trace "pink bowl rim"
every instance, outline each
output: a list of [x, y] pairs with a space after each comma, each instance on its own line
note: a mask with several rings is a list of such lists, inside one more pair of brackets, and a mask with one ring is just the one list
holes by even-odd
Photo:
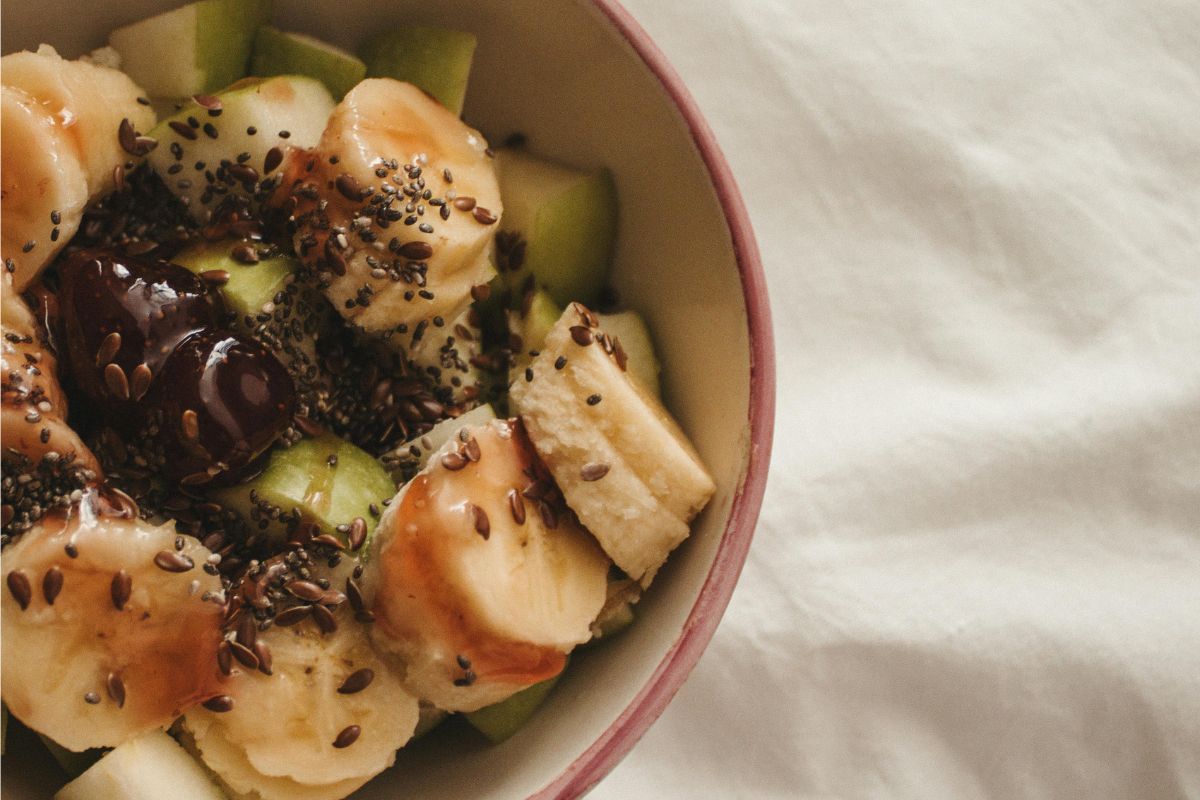
[[644, 687], [599, 738], [552, 781], [528, 799], [543, 800], [579, 797], [597, 784], [628, 753], [675, 696], [710, 641], [729, 602], [748, 553], [765, 490], [773, 436], [775, 405], [775, 367], [774, 344], [766, 281], [750, 218], [732, 173], [710, 127], [680, 77], [646, 31], [617, 0], [591, 0], [619, 32], [661, 84], [683, 118], [708, 171], [728, 225], [745, 298], [751, 359], [749, 415], [751, 450], [746, 472], [736, 492], [716, 557], [681, 632]]

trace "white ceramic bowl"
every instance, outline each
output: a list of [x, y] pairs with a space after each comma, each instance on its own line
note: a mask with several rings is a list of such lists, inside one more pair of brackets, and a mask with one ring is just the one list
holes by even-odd
[[[730, 597], [748, 549], [765, 485], [774, 413], [774, 358], [766, 291], [755, 240], [736, 186], [711, 133], [675, 72], [630, 15], [612, 0], [441, 0], [437, 4], [364, 0], [276, 0], [276, 22], [353, 49], [374, 27], [420, 22], [474, 31], [480, 37], [464, 117], [497, 143], [517, 130], [526, 134], [533, 152], [579, 165], [607, 165], [615, 172], [622, 207], [615, 279], [622, 300], [648, 317], [660, 351], [668, 402], [718, 481], [718, 493], [694, 527], [693, 536], [671, 558], [638, 608], [637, 624], [610, 644], [575, 655], [568, 675], [533, 721], [501, 746], [489, 747], [461, 732], [447, 731], [402, 751], [395, 767], [369, 784], [354, 798], [542, 798], [579, 796], [608, 772], [661, 713], [705, 648]], [[81, 3], [76, 0], [4, 0], [3, 53], [50, 42], [68, 57], [101, 45], [110, 29], [182, 3], [145, 0]], [[61, 779], [42, 753], [23, 758], [21, 741], [3, 758], [5, 798], [44, 798]]]

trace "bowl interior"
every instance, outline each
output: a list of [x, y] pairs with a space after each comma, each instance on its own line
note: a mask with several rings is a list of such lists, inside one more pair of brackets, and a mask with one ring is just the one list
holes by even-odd
[[[510, 798], [527, 796], [548, 785], [607, 731], [637, 697], [685, 629], [699, 622], [690, 616], [716, 555], [736, 492], [746, 472], [750, 449], [750, 357], [745, 304], [728, 226], [703, 161], [684, 120], [659, 81], [602, 11], [586, 0], [551, 3], [535, 0], [488, 3], [448, 0], [435, 4], [354, 0], [321, 3], [277, 0], [275, 19], [284, 28], [305, 31], [353, 50], [374, 29], [405, 23], [425, 23], [475, 31], [479, 44], [464, 117], [496, 143], [515, 132], [526, 134], [532, 152], [580, 165], [607, 165], [615, 172], [621, 203], [616, 283], [622, 302], [646, 315], [659, 349], [668, 403], [717, 479], [718, 494], [695, 525], [693, 537], [674, 553], [638, 609], [638, 623], [616, 640], [574, 656], [570, 672], [535, 719], [504, 745], [489, 748], [469, 731], [451, 725], [401, 753], [396, 766], [354, 797]], [[71, 0], [4, 0], [3, 52], [7, 53], [48, 41], [70, 57], [102, 44], [109, 29], [175, 4], [144, 0], [81, 4]], [[19, 753], [4, 759], [5, 796], [44, 797], [30, 787], [44, 781], [19, 767]], [[630, 708], [626, 718], [650, 712]]]

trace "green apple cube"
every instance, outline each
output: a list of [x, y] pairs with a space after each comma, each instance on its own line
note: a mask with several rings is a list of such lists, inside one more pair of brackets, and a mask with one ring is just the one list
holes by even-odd
[[506, 149], [497, 152], [497, 168], [503, 204], [501, 230], [519, 238], [516, 249], [510, 248], [507, 262], [500, 265], [517, 302], [531, 274], [537, 287], [546, 290], [561, 307], [575, 300], [590, 305], [596, 304], [608, 280], [615, 246], [618, 214], [616, 191], [611, 173], [606, 169], [587, 172], [568, 168], [535, 158], [521, 151]]
[[221, 242], [203, 242], [186, 248], [171, 260], [197, 274], [213, 271], [222, 271], [228, 274], [228, 280], [219, 290], [227, 308], [236, 313], [238, 320], [255, 316], [269, 309], [267, 305], [290, 283], [297, 264], [291, 257], [282, 255], [262, 259], [256, 263], [246, 264], [232, 257], [232, 249], [241, 246], [253, 246], [251, 243]]
[[649, 330], [643, 318], [634, 311], [624, 311], [619, 313], [605, 314], [598, 314], [600, 329], [611, 337], [618, 340], [626, 355], [626, 371], [653, 395], [661, 400], [660, 374], [661, 366], [656, 356]]
[[256, 30], [270, 19], [272, 0], [201, 0], [115, 30], [110, 34], [109, 45], [121, 55], [122, 69], [152, 97], [179, 98], [221, 90], [245, 75]]
[[306, 34], [282, 31], [265, 24], [257, 30], [250, 66], [250, 75], [265, 77], [292, 74], [305, 75], [321, 81], [335, 98], [340, 99], [366, 76], [366, 64], [352, 54]]
[[434, 324], [425, 326], [418, 341], [406, 340], [408, 346], [405, 354], [415, 368], [430, 377], [437, 386], [447, 390], [453, 403], [462, 403], [477, 397], [483, 377], [475, 361], [483, 347], [483, 334], [473, 309], [469, 306], [456, 316], [447, 320], [434, 319]]
[[546, 698], [562, 676], [561, 672], [554, 677], [528, 687], [520, 691], [499, 703], [465, 714], [466, 720], [494, 744], [498, 744], [508, 739], [531, 718], [536, 710]]
[[410, 26], [379, 33], [370, 39], [362, 49], [361, 53], [367, 65], [367, 76], [392, 78], [413, 84], [426, 92], [456, 114], [461, 115], [464, 103], [472, 61], [477, 42], [474, 34], [460, 31], [428, 27]]
[[123, 743], [103, 757], [55, 795], [53, 800], [111, 800], [116, 797], [125, 800], [225, 800], [225, 794], [217, 788], [199, 763], [165, 732], [156, 730]]
[[527, 309], [509, 312], [509, 331], [519, 337], [522, 343], [522, 355], [527, 355], [529, 351], [535, 351], [540, 348], [546, 336], [562, 315], [563, 308], [545, 290], [539, 289], [534, 291], [529, 299]]
[[291, 75], [265, 78], [248, 78], [215, 95], [221, 110], [215, 117], [195, 100], [187, 100], [182, 110], [161, 121], [149, 134], [159, 142], [147, 160], [172, 191], [187, 205], [192, 217], [206, 223], [214, 206], [228, 193], [254, 198], [261, 191], [260, 180], [279, 175], [279, 154], [291, 147], [310, 148], [317, 144], [335, 104], [327, 88], [315, 78]]
[[[326, 433], [314, 438], [306, 438], [289, 447], [272, 451], [264, 471], [247, 483], [214, 491], [216, 501], [242, 514], [248, 521], [253, 519], [251, 492], [259, 499], [279, 508], [284, 515], [298, 509], [302, 519], [316, 524], [322, 533], [332, 534], [346, 541], [347, 535], [337, 527], [350, 525], [360, 516], [366, 524], [368, 536], [373, 532], [377, 519], [370, 511], [372, 504], [378, 509], [396, 493], [396, 486], [381, 464], [366, 452], [332, 434]], [[287, 535], [284, 526], [276, 524], [267, 530], [279, 541]]]
[[[526, 371], [533, 359], [531, 354], [539, 350], [547, 334], [561, 316], [563, 310], [545, 290], [537, 289], [529, 293], [527, 300], [521, 300], [522, 310], [506, 310], [509, 334], [520, 341], [520, 349], [513, 353], [508, 379], [509, 386], [515, 381], [523, 379]], [[517, 343], [510, 340], [512, 346]]]

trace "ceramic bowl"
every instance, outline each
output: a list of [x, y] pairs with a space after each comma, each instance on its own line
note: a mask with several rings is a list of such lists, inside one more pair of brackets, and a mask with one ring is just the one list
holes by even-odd
[[[611, 769], [662, 712], [705, 648], [728, 602], [748, 550], [766, 479], [774, 412], [774, 359], [766, 289], [753, 233], [733, 177], [707, 125], [677, 74], [629, 13], [610, 0], [442, 0], [437, 3], [365, 0], [276, 0], [276, 23], [353, 49], [376, 27], [415, 22], [471, 30], [480, 38], [464, 116], [495, 142], [521, 131], [536, 154], [580, 165], [608, 165], [615, 173], [621, 205], [615, 284], [624, 303], [645, 314], [662, 357], [666, 399], [718, 481], [718, 491], [687, 542], [673, 554], [638, 609], [636, 625], [604, 646], [580, 652], [547, 704], [517, 735], [500, 746], [487, 746], [469, 731], [451, 726], [402, 751], [394, 768], [365, 786], [355, 798], [554, 798], [580, 796]], [[136, 0], [80, 3], [76, 0], [4, 0], [3, 53], [50, 42], [68, 57], [102, 45], [109, 30], [179, 3]], [[5, 797], [45, 797], [62, 779], [42, 754], [23, 758], [17, 741], [4, 759]]]

